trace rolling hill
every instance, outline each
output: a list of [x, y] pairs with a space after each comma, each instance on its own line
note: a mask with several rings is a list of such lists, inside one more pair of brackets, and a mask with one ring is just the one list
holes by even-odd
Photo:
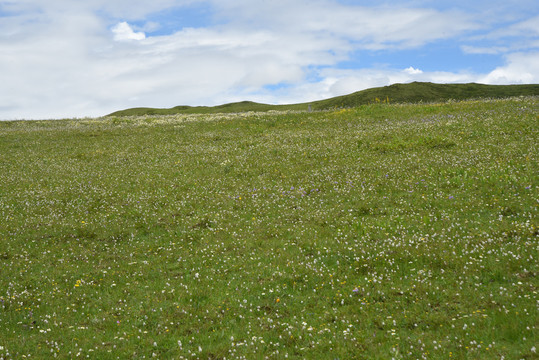
[[394, 84], [389, 86], [367, 89], [347, 95], [306, 103], [283, 105], [277, 105], [265, 104], [247, 101], [225, 104], [211, 107], [205, 106], [178, 106], [167, 109], [141, 107], [122, 110], [109, 114], [109, 116], [163, 115], [177, 114], [214, 113], [232, 113], [252, 111], [291, 110], [307, 110], [310, 104], [312, 110], [325, 110], [333, 108], [345, 108], [363, 105], [371, 103], [388, 101], [394, 103], [435, 102], [453, 100], [463, 100], [477, 98], [503, 98], [515, 96], [522, 96], [539, 95], [539, 84], [515, 85], [487, 85], [474, 83], [462, 84], [438, 84], [426, 82], [415, 82], [406, 84]]

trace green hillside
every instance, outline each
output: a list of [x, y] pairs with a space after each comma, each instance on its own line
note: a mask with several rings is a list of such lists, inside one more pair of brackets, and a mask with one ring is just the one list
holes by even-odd
[[477, 98], [501, 98], [517, 96], [539, 95], [539, 84], [521, 85], [486, 85], [473, 83], [465, 84], [437, 84], [425, 82], [414, 82], [407, 84], [398, 84], [359, 91], [351, 94], [308, 103], [281, 105], [264, 104], [248, 101], [226, 104], [212, 107], [202, 106], [178, 106], [168, 109], [161, 109], [141, 107], [114, 112], [110, 116], [162, 115], [181, 114], [230, 113], [253, 111], [288, 110], [307, 110], [310, 103], [312, 110], [325, 110], [334, 108], [351, 107], [377, 102], [408, 103], [447, 101], [451, 99], [456, 100], [463, 100]]
[[503, 98], [517, 96], [539, 95], [539, 84], [523, 85], [486, 85], [473, 83], [465, 84], [438, 84], [422, 82], [415, 82], [407, 84], [396, 84], [384, 87], [368, 89], [348, 95], [333, 98], [317, 102], [313, 104], [315, 109], [324, 109], [336, 107], [352, 107], [366, 104], [378, 101], [390, 100], [390, 102], [403, 103], [434, 102], [453, 100], [462, 100], [478, 98]]

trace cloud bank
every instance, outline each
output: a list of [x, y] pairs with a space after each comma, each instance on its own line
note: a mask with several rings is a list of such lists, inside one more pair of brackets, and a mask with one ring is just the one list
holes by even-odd
[[[415, 1], [415, 6], [384, 4], [361, 6], [334, 0], [246, 1], [159, 0], [150, 2], [139, 0], [89, 0], [82, 2], [23, 0], [0, 0], [0, 119], [32, 119], [99, 116], [124, 108], [139, 106], [170, 107], [183, 104], [196, 105], [214, 105], [232, 101], [249, 100], [273, 103], [286, 103], [311, 101], [398, 82], [422, 81], [443, 82], [477, 82], [493, 84], [539, 83], [539, 16], [516, 7], [501, 13], [483, 15], [478, 9], [427, 1]], [[480, 62], [474, 69], [443, 66], [423, 61], [424, 54], [440, 44], [455, 44], [455, 56], [479, 62], [483, 56], [496, 57], [497, 65], [482, 68]], [[200, 16], [201, 22], [184, 26], [179, 15], [173, 19], [170, 14], [180, 14], [184, 12]], [[401, 54], [414, 54], [407, 63], [402, 63]], [[161, 22], [166, 21], [175, 26], [166, 32]], [[369, 61], [374, 56], [385, 61]]]

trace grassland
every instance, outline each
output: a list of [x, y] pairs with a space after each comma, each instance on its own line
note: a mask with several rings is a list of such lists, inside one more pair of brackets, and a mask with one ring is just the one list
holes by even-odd
[[113, 359], [137, 358], [238, 359], [326, 358], [337, 359], [537, 359], [538, 331], [538, 152], [539, 97], [506, 99], [424, 104], [374, 104], [335, 111], [120, 117], [79, 120], [0, 122], [0, 358], [80, 358]]
[[309, 109], [314, 110], [332, 110], [355, 107], [376, 103], [416, 103], [443, 102], [451, 100], [465, 100], [485, 98], [502, 98], [522, 96], [539, 96], [539, 84], [511, 85], [489, 85], [473, 83], [463, 84], [439, 84], [427, 82], [415, 82], [404, 84], [395, 84], [388, 86], [368, 89], [356, 92], [351, 94], [308, 103], [281, 105], [264, 104], [246, 101], [221, 105], [212, 107], [204, 106], [178, 106], [168, 109], [144, 108], [135, 108], [118, 111], [109, 115], [114, 116], [170, 115], [175, 114], [194, 114], [231, 113], [255, 111], [305, 111]]

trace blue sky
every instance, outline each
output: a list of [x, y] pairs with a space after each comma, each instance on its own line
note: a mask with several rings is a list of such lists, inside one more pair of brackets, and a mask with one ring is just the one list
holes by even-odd
[[84, 0], [0, 0], [0, 119], [39, 119], [99, 116], [121, 109], [140, 106], [169, 107], [180, 105], [215, 105], [235, 101], [249, 100], [277, 104], [313, 101], [378, 86], [416, 81], [429, 81], [441, 83], [465, 83], [508, 84], [539, 83], [539, 2], [527, 0], [515, 1], [439, 1], [267, 0]]

